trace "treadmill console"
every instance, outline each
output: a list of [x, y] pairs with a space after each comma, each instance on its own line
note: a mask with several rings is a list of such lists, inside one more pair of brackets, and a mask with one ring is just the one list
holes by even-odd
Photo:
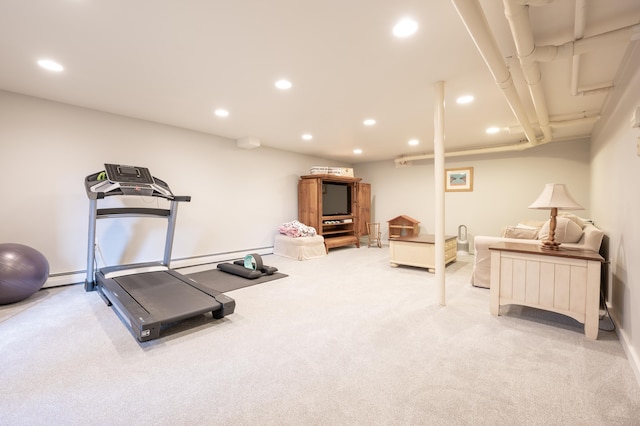
[[153, 184], [154, 182], [153, 178], [147, 168], [143, 167], [123, 165], [105, 164], [105, 168], [106, 176], [109, 181], [128, 184], [130, 183]]
[[112, 195], [132, 195], [155, 196], [172, 199], [173, 195], [167, 184], [161, 180], [153, 177], [148, 168], [138, 166], [109, 164], [105, 164], [105, 170], [88, 176], [85, 180], [85, 188], [90, 199], [94, 199], [101, 198]]

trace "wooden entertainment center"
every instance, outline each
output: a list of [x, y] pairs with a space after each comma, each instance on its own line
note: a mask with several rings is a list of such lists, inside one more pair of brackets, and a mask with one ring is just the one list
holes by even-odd
[[[298, 220], [306, 225], [314, 227], [320, 235], [324, 237], [325, 246], [327, 251], [331, 248], [352, 245], [360, 247], [360, 235], [366, 235], [366, 223], [370, 221], [370, 184], [362, 183], [360, 178], [319, 174], [301, 176], [298, 185]], [[323, 192], [327, 192], [327, 184], [339, 184], [346, 187], [349, 204], [345, 211], [328, 214], [323, 214]]]

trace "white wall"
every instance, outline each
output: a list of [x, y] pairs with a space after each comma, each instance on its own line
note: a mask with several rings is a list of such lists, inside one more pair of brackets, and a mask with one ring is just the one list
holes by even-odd
[[[49, 261], [51, 274], [56, 275], [85, 270], [89, 203], [83, 185], [85, 176], [104, 169], [103, 163], [133, 164], [148, 167], [155, 176], [168, 182], [175, 195], [192, 195], [192, 202], [180, 204], [172, 258], [177, 259], [270, 247], [280, 224], [297, 218], [297, 183], [299, 175], [308, 174], [312, 165], [349, 166], [324, 160], [263, 147], [247, 150], [237, 148], [235, 141], [178, 128], [0, 91], [0, 176], [3, 184], [0, 241], [25, 244], [42, 252]], [[161, 260], [166, 228], [164, 219], [107, 219], [98, 221], [98, 244], [107, 264]], [[131, 197], [143, 205], [156, 206], [158, 199]], [[112, 197], [99, 207], [121, 202], [123, 197]]]
[[618, 333], [635, 370], [636, 376], [640, 382], [640, 192], [640, 159], [637, 146], [640, 142], [640, 128], [631, 128], [631, 119], [634, 110], [640, 106], [640, 42], [635, 42], [635, 48], [630, 55], [621, 79], [610, 98], [603, 118], [598, 125], [592, 137], [592, 211], [607, 235], [607, 257], [610, 263], [609, 281], [607, 288], [607, 299], [617, 326]]
[[[473, 237], [479, 235], [499, 235], [504, 226], [516, 224], [524, 219], [547, 220], [549, 211], [531, 210], [527, 208], [538, 196], [546, 183], [565, 183], [573, 196], [586, 210], [573, 212], [584, 217], [590, 217], [589, 166], [590, 145], [588, 139], [568, 142], [555, 142], [520, 152], [448, 158], [445, 162], [445, 168], [474, 167], [473, 192], [445, 192], [445, 234], [457, 235], [459, 226], [463, 224], [467, 227], [467, 237], [471, 251], [473, 250]], [[358, 164], [354, 167], [356, 175], [372, 185], [372, 218], [384, 225], [383, 238], [388, 238], [387, 221], [399, 215], [404, 214], [420, 221], [420, 233], [433, 233], [435, 229], [434, 200], [434, 168], [432, 160], [424, 160], [407, 167], [395, 167], [393, 161]]]

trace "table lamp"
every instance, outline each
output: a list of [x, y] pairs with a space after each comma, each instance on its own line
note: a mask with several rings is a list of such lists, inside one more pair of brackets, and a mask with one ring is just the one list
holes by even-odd
[[550, 216], [549, 233], [547, 239], [542, 241], [542, 248], [547, 249], [558, 249], [560, 243], [555, 241], [556, 218], [558, 210], [583, 210], [584, 208], [575, 201], [569, 193], [565, 184], [559, 184], [551, 183], [546, 185], [539, 197], [528, 207], [531, 209], [551, 209]]

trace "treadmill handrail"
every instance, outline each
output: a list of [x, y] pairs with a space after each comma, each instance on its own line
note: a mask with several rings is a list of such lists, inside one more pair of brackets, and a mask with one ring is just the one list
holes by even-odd
[[181, 202], [190, 202], [191, 200], [191, 196], [175, 196], [174, 194], [173, 199], [174, 201]]
[[97, 210], [97, 214], [98, 218], [113, 217], [133, 217], [148, 216], [165, 218], [169, 216], [171, 210], [167, 209], [146, 208], [140, 207], [133, 208], [127, 207], [121, 207], [117, 208], [102, 208]]
[[[191, 196], [174, 196], [167, 183], [153, 176], [154, 184], [141, 183], [140, 187], [147, 191], [143, 194], [126, 193], [118, 186], [117, 182], [111, 182], [101, 176], [105, 172], [98, 172], [85, 177], [84, 182], [86, 193], [89, 199], [89, 220], [87, 254], [87, 275], [85, 281], [85, 290], [90, 291], [95, 290], [95, 245], [97, 220], [105, 218], [140, 217], [157, 217], [167, 219], [167, 227], [162, 264], [169, 267], [176, 223], [177, 210], [179, 202], [191, 202]], [[113, 195], [127, 196], [138, 195], [158, 197], [167, 199], [170, 203], [170, 208], [166, 209], [143, 207], [119, 207], [98, 209], [98, 201]], [[108, 189], [102, 192], [101, 189]]]

